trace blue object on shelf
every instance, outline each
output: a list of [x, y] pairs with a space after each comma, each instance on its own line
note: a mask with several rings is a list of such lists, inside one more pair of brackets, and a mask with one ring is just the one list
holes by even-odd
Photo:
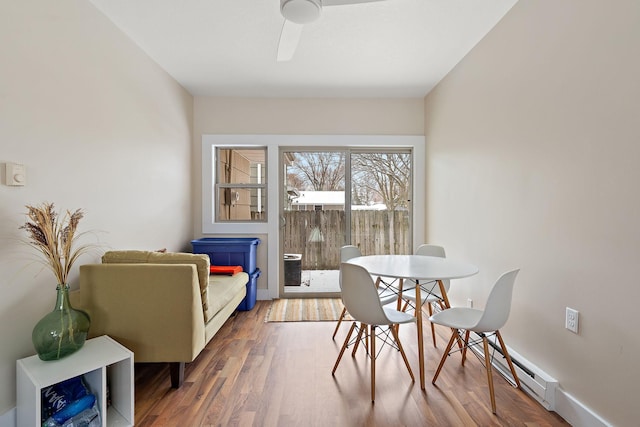
[[71, 403], [62, 410], [53, 415], [52, 417], [58, 424], [62, 425], [69, 419], [77, 415], [87, 409], [93, 406], [96, 400], [95, 395], [91, 394], [87, 394], [81, 398]]
[[95, 395], [91, 394], [84, 381], [83, 376], [77, 376], [45, 388], [41, 390], [41, 406], [43, 427], [63, 425], [71, 418], [93, 406], [96, 400]]

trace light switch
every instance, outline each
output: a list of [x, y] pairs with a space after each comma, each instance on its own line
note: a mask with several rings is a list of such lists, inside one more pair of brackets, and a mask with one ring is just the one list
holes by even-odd
[[23, 164], [10, 163], [6, 163], [6, 185], [11, 186], [24, 186], [26, 183], [26, 168]]

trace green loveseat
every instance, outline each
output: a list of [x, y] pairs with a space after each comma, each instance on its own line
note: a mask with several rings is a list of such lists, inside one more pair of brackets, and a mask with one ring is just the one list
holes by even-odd
[[80, 266], [80, 288], [70, 294], [73, 307], [85, 310], [91, 317], [90, 337], [108, 335], [132, 351], [136, 362], [169, 362], [172, 387], [177, 388], [182, 386], [185, 364], [193, 361], [236, 309], [246, 295], [246, 287], [249, 277], [245, 271], [231, 276], [209, 274], [209, 255], [185, 253], [165, 253], [146, 251], [109, 251], [102, 257], [102, 264], [89, 264]]

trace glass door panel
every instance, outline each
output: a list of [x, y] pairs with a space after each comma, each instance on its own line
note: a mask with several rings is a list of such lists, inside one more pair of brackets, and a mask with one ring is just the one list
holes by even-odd
[[322, 296], [339, 293], [338, 273], [340, 258], [340, 248], [346, 244], [345, 193], [345, 163], [346, 153], [339, 151], [282, 151], [284, 194], [282, 215], [281, 246], [284, 252], [283, 257], [284, 282], [280, 292], [281, 296], [299, 296], [301, 292], [306, 296]]
[[408, 254], [412, 252], [411, 232], [411, 173], [412, 169], [410, 152], [396, 152], [388, 151], [354, 152], [351, 155], [351, 217], [350, 238], [351, 244], [358, 246], [364, 255], [379, 254]]

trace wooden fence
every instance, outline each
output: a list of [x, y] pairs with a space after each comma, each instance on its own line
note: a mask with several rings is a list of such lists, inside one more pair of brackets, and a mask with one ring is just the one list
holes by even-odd
[[[284, 246], [286, 254], [302, 254], [301, 269], [306, 270], [334, 270], [339, 268], [340, 256], [340, 249], [345, 243], [345, 212], [338, 210], [329, 210], [325, 211], [290, 211], [285, 213], [285, 221]], [[351, 215], [352, 225], [352, 244], [359, 247], [363, 255], [380, 254], [407, 254], [411, 253], [409, 221], [408, 211], [352, 211]]]

